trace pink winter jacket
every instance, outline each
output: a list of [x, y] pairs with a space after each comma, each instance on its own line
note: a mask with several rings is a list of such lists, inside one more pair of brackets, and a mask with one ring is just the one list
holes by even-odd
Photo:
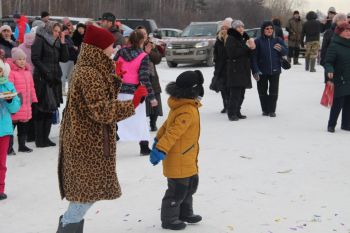
[[27, 63], [24, 69], [19, 68], [19, 67], [11, 61], [9, 62], [11, 69], [9, 77], [9, 81], [13, 83], [16, 89], [17, 93], [21, 93], [22, 99], [21, 98], [22, 104], [20, 110], [16, 114], [12, 115], [12, 120], [17, 121], [26, 122], [32, 118], [32, 111], [31, 104], [38, 102], [34, 86], [33, 78], [30, 69], [29, 65]]

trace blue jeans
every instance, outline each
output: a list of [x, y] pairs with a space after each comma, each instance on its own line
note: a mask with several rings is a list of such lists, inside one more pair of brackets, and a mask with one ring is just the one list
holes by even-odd
[[69, 205], [68, 209], [64, 214], [61, 220], [62, 225], [63, 227], [71, 223], [77, 223], [81, 221], [84, 217], [86, 213], [93, 204], [94, 203], [86, 203], [70, 202]]

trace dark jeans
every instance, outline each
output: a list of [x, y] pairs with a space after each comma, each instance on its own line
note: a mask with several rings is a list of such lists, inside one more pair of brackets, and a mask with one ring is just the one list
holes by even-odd
[[231, 116], [235, 116], [239, 115], [242, 103], [243, 103], [244, 99], [245, 91], [245, 87], [233, 87], [229, 89], [229, 95], [227, 112], [229, 117]]
[[299, 57], [300, 49], [299, 47], [288, 47], [288, 57], [291, 58], [297, 58]]
[[182, 217], [187, 217], [193, 215], [193, 200], [192, 195], [196, 192], [198, 185], [199, 179], [198, 175], [194, 175], [194, 176], [186, 178], [178, 178], [176, 179], [168, 178], [168, 188], [162, 200], [161, 213], [161, 221], [164, 223], [171, 223], [178, 219]]
[[275, 74], [277, 75], [260, 75], [260, 79], [257, 83], [257, 86], [261, 105], [262, 111], [265, 113], [275, 113], [276, 109], [277, 102], [278, 96], [279, 82], [279, 78], [280, 74]]
[[341, 111], [342, 111], [342, 121], [341, 126], [342, 128], [350, 130], [350, 95], [346, 95], [348, 96], [343, 96], [335, 98], [334, 98], [330, 113], [328, 124], [329, 127], [334, 127], [336, 126], [338, 117]]
[[227, 109], [228, 107], [229, 91], [229, 89], [225, 88], [219, 92], [221, 92], [221, 94], [223, 102], [224, 109]]

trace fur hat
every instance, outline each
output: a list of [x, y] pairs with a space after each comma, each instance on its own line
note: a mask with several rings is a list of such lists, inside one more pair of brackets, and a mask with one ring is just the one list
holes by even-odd
[[11, 32], [12, 34], [12, 30], [10, 26], [8, 25], [4, 25], [0, 27], [0, 33], [1, 33], [5, 30], [7, 30]]
[[344, 23], [336, 27], [335, 31], [334, 32], [338, 35], [340, 35], [343, 31], [348, 30], [350, 30], [350, 24], [348, 23]]
[[229, 18], [224, 18], [226, 19], [222, 22], [222, 26], [226, 26], [226, 27], [230, 28], [233, 20], [231, 17], [227, 17]]
[[99, 48], [103, 50], [107, 48], [115, 42], [115, 38], [114, 38], [113, 34], [105, 29], [92, 25], [87, 26], [87, 27], [83, 42], [94, 46]]
[[239, 27], [244, 27], [244, 25], [242, 21], [240, 20], [234, 20], [231, 25], [233, 29], [234, 28], [235, 29]]
[[26, 55], [22, 49], [17, 47], [14, 47], [11, 51], [11, 56], [14, 62], [15, 61], [19, 59], [26, 59]]
[[202, 74], [200, 70], [197, 70], [193, 71], [186, 71], [180, 74], [177, 78], [175, 82], [171, 82], [167, 85], [166, 90], [167, 93], [171, 96], [176, 98], [195, 99], [193, 98], [203, 97], [204, 93], [203, 82], [204, 84], [204, 79]]

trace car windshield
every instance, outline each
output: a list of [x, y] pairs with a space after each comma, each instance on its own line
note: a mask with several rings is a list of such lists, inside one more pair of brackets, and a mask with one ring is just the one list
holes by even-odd
[[190, 25], [184, 29], [183, 34], [182, 32], [181, 36], [185, 37], [189, 37], [206, 36], [216, 36], [217, 30], [217, 25], [215, 24], [199, 24], [197, 25]]

